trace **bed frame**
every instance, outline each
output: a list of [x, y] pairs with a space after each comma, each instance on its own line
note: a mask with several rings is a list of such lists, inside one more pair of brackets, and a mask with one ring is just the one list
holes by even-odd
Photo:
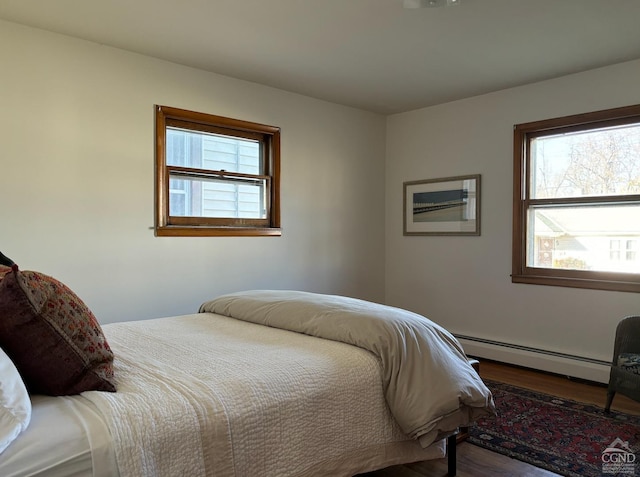
[[[450, 477], [454, 477], [457, 473], [457, 443], [464, 441], [469, 437], [469, 427], [462, 427], [457, 434], [453, 434], [447, 438], [447, 475]], [[473, 358], [468, 361], [479, 374], [480, 367], [480, 363], [478, 359], [473, 359]]]

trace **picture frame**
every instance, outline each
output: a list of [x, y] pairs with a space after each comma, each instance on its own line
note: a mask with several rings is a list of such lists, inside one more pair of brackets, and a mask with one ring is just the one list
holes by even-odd
[[403, 182], [403, 229], [404, 235], [480, 235], [480, 202], [481, 178], [480, 174], [422, 180]]

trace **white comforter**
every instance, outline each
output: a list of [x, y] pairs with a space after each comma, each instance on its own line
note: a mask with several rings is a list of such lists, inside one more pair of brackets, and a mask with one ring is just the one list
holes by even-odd
[[82, 394], [98, 407], [110, 431], [121, 477], [230, 476], [272, 477], [301, 476], [347, 476], [399, 463], [442, 457], [442, 442], [425, 449], [405, 435], [390, 414], [384, 399], [379, 361], [373, 354], [354, 346], [254, 324], [210, 313], [105, 325], [103, 329], [115, 355], [114, 362], [118, 393], [87, 392]]
[[495, 411], [491, 393], [470, 365], [459, 342], [446, 330], [422, 316], [405, 310], [341, 296], [315, 294], [297, 291], [280, 291], [267, 290], [236, 293], [223, 296], [202, 305], [200, 311], [213, 312], [243, 320], [355, 345], [374, 353], [381, 361], [385, 394], [390, 410], [406, 434], [419, 440], [425, 447], [433, 442], [437, 437], [451, 432], [474, 421], [479, 417]]

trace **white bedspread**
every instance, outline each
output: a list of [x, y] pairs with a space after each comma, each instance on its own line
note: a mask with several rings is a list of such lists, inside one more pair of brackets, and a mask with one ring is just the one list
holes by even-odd
[[82, 395], [92, 401], [103, 415], [113, 437], [113, 445], [121, 477], [230, 476], [272, 477], [301, 476], [347, 476], [399, 463], [443, 456], [443, 443], [424, 449], [404, 434], [390, 414], [384, 399], [378, 359], [369, 352], [350, 345], [250, 323], [210, 313], [104, 325], [103, 329], [115, 355], [114, 362], [118, 393], [87, 392]]
[[414, 438], [418, 438], [423, 446], [429, 445], [440, 435], [450, 433], [459, 427], [468, 425], [479, 417], [494, 412], [493, 396], [469, 363], [460, 344], [448, 331], [423, 316], [401, 309], [346, 297], [290, 291], [259, 290], [224, 295], [202, 305], [200, 311], [217, 313], [243, 320], [355, 345], [374, 353], [381, 361], [385, 394], [391, 411], [405, 433]]

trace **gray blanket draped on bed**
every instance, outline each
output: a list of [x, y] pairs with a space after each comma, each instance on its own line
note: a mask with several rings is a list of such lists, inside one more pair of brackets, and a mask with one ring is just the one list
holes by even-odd
[[354, 345], [372, 352], [381, 362], [386, 400], [393, 415], [403, 431], [426, 447], [440, 436], [451, 432], [474, 421], [479, 417], [495, 412], [491, 393], [469, 363], [459, 342], [445, 329], [420, 315], [397, 308], [346, 297], [294, 291], [262, 290], [225, 295], [203, 304], [198, 311], [215, 313], [246, 321]]

